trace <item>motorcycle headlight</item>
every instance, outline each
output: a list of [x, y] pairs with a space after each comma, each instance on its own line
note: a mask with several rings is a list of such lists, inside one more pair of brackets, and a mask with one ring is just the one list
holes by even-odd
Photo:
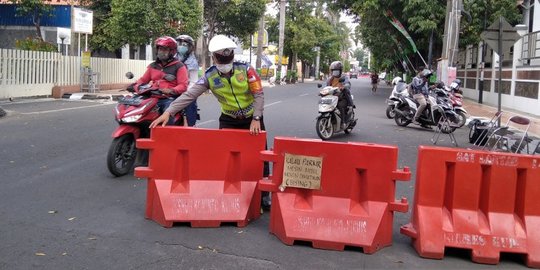
[[322, 89], [320, 92], [320, 95], [325, 96], [323, 95], [328, 95], [329, 94], [329, 90], [325, 88], [326, 89]]
[[135, 115], [129, 116], [122, 118], [122, 122], [126, 123], [130, 123], [138, 121], [142, 116], [142, 114], [139, 114]]

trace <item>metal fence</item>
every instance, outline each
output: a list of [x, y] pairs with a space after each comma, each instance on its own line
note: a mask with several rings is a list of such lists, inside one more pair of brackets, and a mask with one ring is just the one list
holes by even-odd
[[[47, 95], [51, 95], [53, 86], [76, 85], [81, 85], [81, 58], [76, 56], [64, 56], [56, 52], [44, 52], [4, 49], [0, 49], [0, 98]], [[137, 76], [142, 75], [151, 61], [143, 60], [120, 59], [104, 58], [91, 58], [90, 64], [92, 72], [100, 74], [100, 84], [126, 83], [130, 81], [124, 75], [127, 71], [131, 71]]]

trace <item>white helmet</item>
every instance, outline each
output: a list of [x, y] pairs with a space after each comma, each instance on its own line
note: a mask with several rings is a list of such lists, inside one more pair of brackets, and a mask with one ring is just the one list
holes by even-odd
[[226, 36], [224, 35], [216, 35], [211, 39], [209, 43], [208, 50], [212, 53], [226, 49], [228, 49], [233, 50], [237, 48], [237, 46], [235, 42]]
[[401, 77], [398, 76], [396, 77], [392, 80], [392, 85], [396, 85], [398, 82], [403, 81]]

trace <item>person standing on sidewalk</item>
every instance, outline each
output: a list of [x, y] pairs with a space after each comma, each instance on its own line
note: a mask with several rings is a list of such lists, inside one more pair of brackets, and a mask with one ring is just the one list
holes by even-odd
[[[158, 118], [150, 124], [150, 129], [160, 125], [164, 126], [167, 119], [185, 108], [198, 97], [209, 89], [217, 99], [221, 107], [221, 115], [219, 118], [219, 128], [242, 129], [249, 130], [251, 134], [257, 135], [266, 128], [263, 119], [264, 95], [261, 80], [254, 68], [247, 64], [234, 61], [234, 51], [237, 47], [236, 43], [229, 38], [223, 35], [216, 35], [210, 40], [208, 49], [212, 54], [212, 58], [215, 64], [206, 70], [205, 74], [192, 86], [182, 95], [171, 103], [170, 107]], [[270, 204], [269, 192], [263, 192], [262, 203], [263, 208], [269, 208]], [[265, 161], [263, 176], [266, 177], [269, 175], [269, 165]]]

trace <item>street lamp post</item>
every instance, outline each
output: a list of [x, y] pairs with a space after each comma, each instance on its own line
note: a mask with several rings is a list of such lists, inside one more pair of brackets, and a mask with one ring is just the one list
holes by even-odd
[[67, 46], [65, 50], [64, 47], [64, 42], [68, 37], [65, 32], [60, 32], [59, 35], [59, 37], [61, 41], [61, 54], [63, 55], [67, 55]]
[[61, 55], [64, 55], [63, 49], [64, 47], [64, 41], [65, 37], [60, 37], [61, 41], [61, 45], [60, 49]]

